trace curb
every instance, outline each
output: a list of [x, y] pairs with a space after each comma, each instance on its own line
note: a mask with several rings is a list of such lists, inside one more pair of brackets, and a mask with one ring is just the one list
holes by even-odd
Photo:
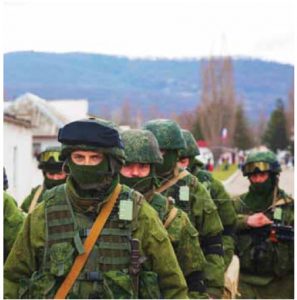
[[241, 171], [239, 169], [227, 179], [222, 182], [224, 186], [228, 185], [232, 182], [240, 175]]

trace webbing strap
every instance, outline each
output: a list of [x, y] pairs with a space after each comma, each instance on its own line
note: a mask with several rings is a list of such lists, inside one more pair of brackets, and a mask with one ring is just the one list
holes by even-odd
[[169, 180], [161, 186], [154, 191], [157, 192], [161, 193], [166, 190], [170, 187], [174, 185], [177, 181], [183, 178], [189, 174], [188, 171], [184, 170], [181, 172], [176, 176]]
[[290, 203], [294, 201], [293, 198], [289, 197], [285, 198], [287, 199], [280, 198], [282, 199], [279, 199], [272, 205], [266, 210], [268, 210], [275, 207]]
[[40, 185], [36, 191], [34, 195], [29, 208], [28, 213], [31, 213], [34, 209], [35, 208], [39, 198], [43, 190], [43, 185]]
[[172, 208], [169, 213], [167, 218], [164, 223], [164, 227], [167, 229], [175, 218], [178, 212], [178, 209], [176, 207], [172, 207]]
[[82, 254], [77, 256], [74, 262], [70, 271], [56, 293], [54, 299], [65, 299], [85, 264], [104, 226], [109, 216], [120, 193], [121, 189], [121, 185], [118, 183], [114, 191], [110, 196], [97, 217], [95, 222], [92, 227], [90, 234], [86, 239], [84, 245], [85, 252]]

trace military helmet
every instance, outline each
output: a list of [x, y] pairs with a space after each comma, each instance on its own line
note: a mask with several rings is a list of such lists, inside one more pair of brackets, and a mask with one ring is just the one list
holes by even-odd
[[147, 122], [143, 125], [143, 129], [151, 131], [155, 136], [158, 142], [160, 149], [169, 150], [176, 150], [185, 149], [186, 147], [185, 141], [182, 134], [180, 126], [176, 122], [172, 120], [166, 119], [154, 119], [156, 120], [151, 120]]
[[160, 152], [158, 143], [153, 133], [147, 130], [133, 129], [125, 131], [121, 134], [125, 148], [126, 159], [126, 163], [139, 163], [148, 164], [163, 163], [163, 158], [161, 152]]
[[45, 150], [38, 154], [37, 159], [39, 163], [38, 164], [38, 168], [45, 171], [54, 171], [59, 172], [62, 170], [63, 160], [60, 156], [61, 154], [61, 147], [57, 146], [50, 146], [45, 149]]
[[98, 151], [110, 155], [123, 165], [125, 161], [124, 147], [117, 128], [116, 125], [109, 121], [97, 118], [90, 118], [76, 121], [67, 124], [59, 130], [58, 139], [62, 144], [62, 150], [61, 157], [66, 158], [72, 152], [76, 150], [83, 150]]
[[186, 143], [186, 149], [184, 149], [180, 150], [179, 155], [181, 157], [195, 157], [195, 156], [200, 154], [200, 152], [194, 137], [190, 131], [183, 129], [182, 130], [183, 137]]
[[281, 172], [281, 168], [275, 154], [271, 151], [262, 151], [260, 152], [256, 151], [252, 151], [248, 156], [242, 168], [243, 174], [244, 176], [248, 176], [251, 174], [259, 172], [266, 172], [277, 173], [277, 174]]

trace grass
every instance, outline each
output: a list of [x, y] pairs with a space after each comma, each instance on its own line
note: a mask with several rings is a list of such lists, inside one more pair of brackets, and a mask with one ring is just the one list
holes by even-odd
[[233, 164], [229, 166], [228, 170], [223, 170], [223, 166], [222, 165], [215, 169], [212, 173], [213, 177], [221, 181], [223, 181], [227, 179], [238, 170], [238, 168], [237, 164]]

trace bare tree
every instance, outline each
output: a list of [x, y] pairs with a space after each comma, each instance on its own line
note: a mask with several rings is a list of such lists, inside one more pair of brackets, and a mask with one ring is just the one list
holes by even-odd
[[[234, 87], [233, 68], [231, 57], [212, 57], [208, 60], [203, 62], [201, 71], [202, 73], [202, 86], [201, 101], [198, 109], [199, 111], [199, 121], [203, 135], [213, 151], [216, 157], [218, 157], [221, 151], [221, 147], [223, 146], [232, 147], [235, 124], [236, 106], [236, 95]], [[228, 130], [228, 138], [222, 142], [221, 133], [224, 127]]]

